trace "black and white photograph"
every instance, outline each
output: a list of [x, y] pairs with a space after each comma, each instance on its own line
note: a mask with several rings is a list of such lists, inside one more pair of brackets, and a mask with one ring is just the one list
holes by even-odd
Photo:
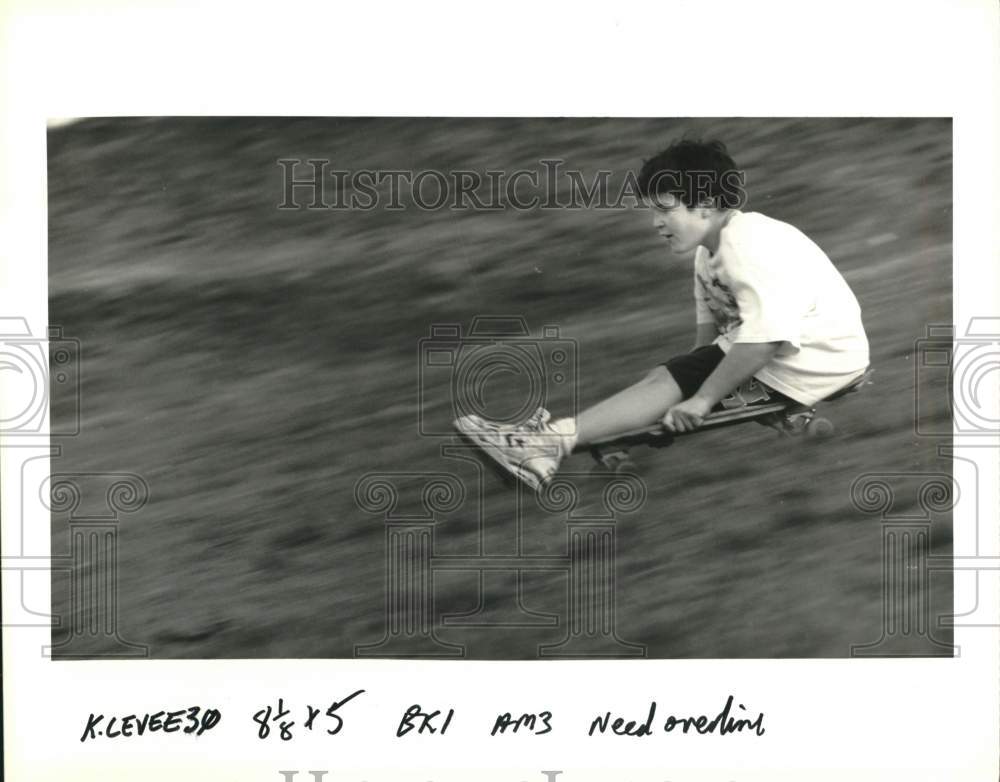
[[[52, 438], [64, 446], [52, 465], [52, 553], [76, 560], [90, 556], [75, 523], [103, 501], [117, 518], [95, 545], [113, 547], [113, 557], [53, 578], [53, 615], [61, 616], [91, 593], [88, 580], [111, 578], [115, 591], [53, 631], [55, 657], [245, 658], [412, 657], [475, 659], [848, 657], [860, 655], [951, 655], [951, 480], [937, 446], [950, 443], [949, 371], [926, 357], [951, 339], [952, 125], [949, 119], [149, 118], [82, 119], [48, 129], [49, 319], [78, 355], [78, 366], [52, 388]], [[919, 587], [903, 603], [894, 595], [915, 576]], [[902, 570], [886, 584], [885, 558]]]
[[215, 0], [10, 0], [0, 10], [0, 540], [4, 780], [192, 780], [247, 782], [991, 782], [1000, 774], [1000, 284], [997, 243], [1000, 18], [988, 0], [850, 0], [834, 5], [646, 0], [625, 4], [287, 3], [280, 6]]

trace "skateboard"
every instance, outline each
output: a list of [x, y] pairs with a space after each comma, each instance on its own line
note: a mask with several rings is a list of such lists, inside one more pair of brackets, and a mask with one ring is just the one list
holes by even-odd
[[[633, 473], [638, 470], [628, 451], [632, 446], [642, 445], [655, 448], [670, 447], [675, 439], [704, 431], [753, 421], [776, 430], [783, 437], [804, 436], [812, 438], [824, 438], [835, 434], [834, 424], [828, 419], [817, 415], [816, 407], [803, 405], [761, 387], [757, 381], [750, 381], [721, 403], [722, 407], [708, 414], [699, 428], [690, 432], [670, 432], [661, 424], [625, 432], [605, 440], [587, 444], [578, 450], [588, 451], [596, 463], [594, 472]], [[820, 402], [824, 404], [860, 390], [870, 383], [873, 370], [869, 368], [857, 379]]]

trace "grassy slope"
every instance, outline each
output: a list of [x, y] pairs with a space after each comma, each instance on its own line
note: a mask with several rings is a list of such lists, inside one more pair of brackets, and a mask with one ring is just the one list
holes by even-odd
[[[141, 474], [151, 486], [152, 502], [121, 524], [122, 634], [162, 657], [342, 656], [382, 635], [384, 532], [380, 519], [357, 509], [352, 487], [368, 471], [466, 470], [439, 454], [440, 441], [417, 436], [417, 346], [434, 322], [468, 323], [475, 314], [522, 314], [534, 330], [551, 323], [579, 345], [580, 403], [593, 402], [690, 344], [690, 269], [667, 255], [642, 211], [280, 211], [279, 157], [322, 157], [343, 168], [512, 170], [554, 156], [589, 174], [608, 167], [616, 178], [681, 132], [722, 137], [749, 174], [750, 207], [799, 226], [827, 250], [859, 295], [871, 341], [878, 382], [863, 395], [830, 409], [841, 434], [823, 447], [780, 444], [758, 426], [705, 434], [666, 451], [641, 453], [649, 499], [618, 523], [619, 634], [657, 656], [840, 656], [881, 634], [880, 524], [851, 507], [848, 487], [862, 472], [946, 470], [931, 441], [913, 435], [913, 345], [928, 323], [951, 322], [950, 126], [946, 121], [702, 120], [505, 120], [189, 120], [94, 120], [50, 132], [50, 321], [82, 341], [83, 434], [65, 443], [54, 472], [127, 471]], [[536, 644], [559, 638], [555, 629], [452, 630], [439, 633], [479, 657], [534, 657]], [[490, 551], [513, 547], [511, 493], [487, 481], [485, 528]], [[533, 506], [524, 509], [525, 552], [558, 553], [565, 538], [564, 521]], [[472, 554], [478, 545], [474, 511], [467, 506], [440, 521], [439, 551]], [[437, 579], [439, 610], [469, 610], [476, 604], [475, 579], [458, 573]], [[534, 610], [562, 612], [560, 579], [540, 574], [528, 577], [525, 603]], [[433, 386], [428, 421], [442, 427], [451, 413], [445, 388]], [[950, 551], [950, 523], [943, 517], [933, 527], [935, 552]], [[950, 610], [951, 584], [933, 582], [935, 612]], [[947, 416], [944, 378], [929, 385]], [[65, 526], [54, 528], [53, 552], [66, 550]], [[564, 412], [573, 399], [560, 389], [552, 407]], [[66, 400], [55, 396], [54, 415], [65, 415]], [[590, 469], [582, 456], [569, 469]]]

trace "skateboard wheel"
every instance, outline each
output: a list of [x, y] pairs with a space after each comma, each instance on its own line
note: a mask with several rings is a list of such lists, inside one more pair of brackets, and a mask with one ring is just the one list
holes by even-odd
[[808, 437], [815, 438], [824, 438], [832, 436], [835, 432], [835, 428], [832, 422], [826, 418], [816, 417], [809, 421], [805, 427], [805, 433]]
[[634, 472], [636, 468], [635, 463], [626, 452], [620, 451], [618, 452], [606, 453], [595, 456], [596, 464], [591, 472], [602, 474], [614, 474]]

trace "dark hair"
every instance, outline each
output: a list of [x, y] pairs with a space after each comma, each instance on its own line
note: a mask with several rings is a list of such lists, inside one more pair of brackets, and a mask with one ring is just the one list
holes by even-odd
[[722, 141], [706, 141], [683, 139], [674, 142], [651, 159], [644, 162], [638, 176], [639, 194], [646, 199], [668, 193], [677, 196], [686, 206], [691, 207], [708, 202], [716, 208], [739, 208], [746, 200], [743, 188], [745, 181], [744, 171], [738, 169]]

